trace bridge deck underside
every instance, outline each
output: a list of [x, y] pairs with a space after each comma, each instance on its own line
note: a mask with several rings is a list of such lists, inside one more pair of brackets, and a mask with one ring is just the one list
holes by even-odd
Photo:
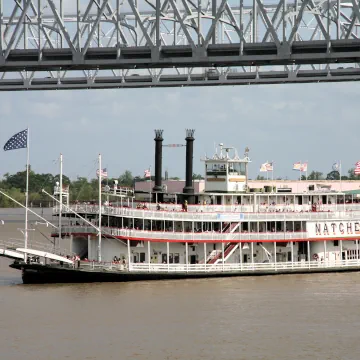
[[292, 1], [278, 0], [271, 3], [260, 0], [204, 0], [195, 2], [191, 0], [88, 0], [69, 1], [63, 0], [38, 0], [8, 1], [0, 0], [0, 90], [67, 89], [127, 87], [191, 86], [346, 81], [357, 81], [360, 77], [360, 39], [358, 35], [360, 24], [360, 8], [356, 0], [297, 0]]
[[5, 63], [0, 64], [0, 71], [20, 71], [79, 70], [102, 69], [135, 69], [184, 67], [216, 67], [239, 66], [287, 65], [302, 64], [319, 64], [354, 63], [359, 61], [360, 55], [360, 40], [332, 40], [329, 45], [326, 41], [313, 41], [293, 42], [288, 54], [279, 54], [275, 43], [258, 43], [244, 44], [242, 54], [240, 54], [240, 43], [211, 45], [206, 49], [199, 48], [203, 53], [193, 52], [191, 46], [164, 46], [158, 49], [146, 46], [122, 48], [119, 58], [117, 48], [97, 48], [89, 49], [83, 57], [74, 56], [70, 49], [44, 49], [41, 53], [36, 49], [25, 49], [11, 50]]

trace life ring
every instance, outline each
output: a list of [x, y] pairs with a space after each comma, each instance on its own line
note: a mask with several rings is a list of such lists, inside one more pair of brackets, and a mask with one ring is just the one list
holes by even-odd
[[319, 254], [314, 254], [313, 257], [314, 260], [317, 260], [319, 258], [318, 255]]

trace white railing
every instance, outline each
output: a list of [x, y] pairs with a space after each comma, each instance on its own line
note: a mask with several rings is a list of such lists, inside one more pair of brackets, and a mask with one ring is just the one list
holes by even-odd
[[[312, 210], [312, 205], [306, 204], [301, 205], [295, 204], [275, 204], [277, 205], [259, 203], [257, 204], [247, 204], [241, 205], [237, 204], [229, 205], [188, 205], [188, 212], [225, 212], [232, 213], [236, 212], [240, 213], [255, 212], [274, 212], [278, 211], [283, 212], [307, 212]], [[353, 211], [355, 210], [360, 211], [360, 204], [353, 204], [346, 203], [344, 204], [316, 204], [317, 210], [320, 211]], [[169, 204], [165, 203], [160, 205], [161, 211], [182, 211], [182, 204]], [[157, 210], [158, 205], [153, 203], [145, 203], [147, 208], [150, 210]]]
[[[360, 218], [360, 207], [357, 208], [357, 211], [309, 212], [276, 212], [240, 213], [195, 212], [169, 211], [157, 211], [141, 209], [135, 209], [131, 208], [106, 206], [102, 206], [102, 214], [104, 215], [144, 219], [151, 220], [184, 221], [234, 221], [270, 221], [283, 220], [292, 221], [301, 220], [305, 221], [310, 220], [325, 220], [327, 219], [336, 220]], [[99, 214], [99, 207], [96, 205], [71, 205], [69, 209], [81, 214]], [[54, 214], [59, 214], [59, 207], [57, 206], [52, 209]], [[68, 209], [64, 208], [62, 213], [71, 213]]]
[[[225, 241], [229, 242], [234, 241], [242, 241], [250, 240], [258, 241], [275, 240], [282, 241], [280, 240], [307, 239], [307, 232], [265, 232], [237, 233], [201, 232], [170, 232], [151, 231], [131, 229], [125, 229], [102, 227], [102, 232], [104, 235], [108, 235], [116, 237], [129, 238], [133, 238], [141, 240], [144, 239], [189, 241], [200, 241], [204, 240], [211, 241]], [[75, 234], [97, 234], [97, 230], [89, 226], [62, 226], [62, 233]]]
[[[218, 273], [265, 272], [269, 273], [284, 272], [289, 272], [298, 270], [307, 271], [311, 271], [328, 269], [339, 270], [346, 268], [358, 268], [360, 271], [360, 259], [352, 260], [324, 261], [279, 262], [275, 263], [220, 263], [210, 264], [206, 263], [194, 264], [166, 264], [144, 263], [133, 263], [127, 264], [107, 263], [87, 262], [81, 261], [80, 265], [80, 269], [91, 271], [135, 272], [160, 273]], [[78, 268], [77, 261], [72, 265], [64, 264], [63, 267]], [[59, 266], [59, 263], [51, 263], [46, 266]]]
[[297, 270], [331, 269], [339, 269], [349, 267], [360, 267], [360, 259], [355, 260], [329, 261], [323, 262], [315, 261], [289, 262], [267, 263], [255, 263], [211, 264], [157, 264], [149, 263], [151, 264], [143, 263], [129, 264], [129, 271], [136, 272], [171, 272], [175, 273], [177, 272], [181, 273], [188, 272], [239, 272], [271, 272]]
[[[54, 245], [52, 244], [45, 244], [40, 242], [34, 241], [29, 241], [28, 244], [28, 248], [31, 249], [43, 251], [51, 253], [60, 254], [65, 254], [70, 255], [68, 250], [64, 248], [59, 248], [57, 247], [54, 251]], [[24, 241], [23, 239], [19, 239], [9, 238], [11, 239], [4, 240], [0, 239], [0, 248], [5, 249], [9, 249], [24, 248]]]

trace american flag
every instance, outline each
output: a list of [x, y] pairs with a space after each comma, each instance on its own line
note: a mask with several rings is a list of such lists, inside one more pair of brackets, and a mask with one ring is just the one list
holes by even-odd
[[[103, 169], [101, 169], [101, 176], [103, 178], [107, 178], [108, 176], [107, 169], [105, 168]], [[100, 176], [100, 172], [98, 168], [96, 172], [97, 177], [99, 177]]]
[[26, 129], [16, 134], [9, 139], [6, 143], [4, 147], [4, 151], [19, 149], [23, 148], [27, 148], [28, 129]]
[[273, 162], [269, 162], [271, 163], [267, 163], [266, 166], [267, 171], [273, 171]]
[[354, 174], [356, 175], [360, 175], [360, 161], [358, 161], [355, 165]]
[[297, 162], [293, 164], [293, 170], [295, 170], [303, 172], [307, 172], [307, 168], [308, 166], [307, 162], [303, 163], [299, 162]]
[[267, 163], [263, 163], [260, 168], [260, 172], [264, 172], [273, 171], [273, 162], [265, 162]]
[[150, 178], [151, 176], [151, 174], [150, 169], [146, 169], [145, 171], [144, 169], [144, 177], [146, 178]]

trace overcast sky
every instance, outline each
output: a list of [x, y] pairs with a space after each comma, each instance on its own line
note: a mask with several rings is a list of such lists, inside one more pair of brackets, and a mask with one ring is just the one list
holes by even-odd
[[[203, 174], [203, 164], [199, 159], [205, 155], [213, 155], [214, 142], [237, 147], [240, 156], [247, 145], [250, 149], [250, 177], [258, 176], [260, 164], [268, 160], [275, 160], [275, 176], [296, 178], [299, 174], [291, 170], [293, 162], [309, 160], [309, 171], [316, 170], [328, 173], [335, 159], [342, 159], [344, 172], [360, 159], [359, 142], [359, 101], [360, 83], [343, 83], [336, 84], [275, 85], [230, 87], [99, 90], [31, 92], [2, 92], [0, 96], [1, 115], [0, 120], [0, 142], [2, 147], [11, 136], [29, 126], [30, 130], [30, 162], [34, 171], [58, 173], [58, 165], [54, 163], [61, 151], [64, 156], [64, 173], [70, 177], [83, 176], [95, 177], [97, 155], [101, 152], [103, 159], [103, 166], [108, 168], [109, 176], [116, 177], [128, 169], [135, 175], [143, 175], [144, 170], [154, 163], [154, 128], [164, 129], [164, 143], [185, 143], [185, 128], [196, 128], [195, 137], [194, 172]], [[163, 152], [163, 170], [168, 169], [169, 175], [184, 178], [185, 168], [185, 148], [165, 148]], [[25, 169], [26, 150], [0, 151], [0, 177], [7, 172], [13, 173]]]

